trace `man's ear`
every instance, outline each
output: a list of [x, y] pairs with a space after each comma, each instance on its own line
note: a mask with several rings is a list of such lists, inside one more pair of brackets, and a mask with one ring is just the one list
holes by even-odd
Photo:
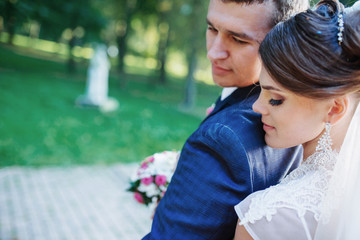
[[348, 96], [340, 96], [342, 97], [335, 98], [332, 103], [332, 105], [328, 114], [328, 122], [332, 123], [330, 124], [332, 125], [336, 124], [340, 119], [342, 119], [348, 110], [349, 108], [349, 102], [350, 100]]

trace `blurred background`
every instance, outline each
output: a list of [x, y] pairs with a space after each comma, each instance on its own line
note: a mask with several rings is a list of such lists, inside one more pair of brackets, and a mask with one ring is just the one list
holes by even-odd
[[[60, 1], [38, 0], [0, 0], [0, 167], [16, 165], [31, 166], [89, 164], [105, 164], [137, 162], [157, 151], [170, 150], [180, 150], [187, 137], [194, 131], [205, 116], [206, 109], [215, 101], [221, 89], [213, 85], [211, 78], [210, 65], [206, 57], [205, 41], [207, 1], [177, 0], [66, 0]], [[75, 104], [76, 98], [85, 93], [90, 60], [94, 53], [94, 49], [99, 43], [104, 44], [111, 64], [108, 82], [109, 95], [117, 101], [118, 107], [112, 111], [102, 111], [98, 108], [81, 107]], [[355, 1], [343, 0], [347, 4]]]
[[141, 161], [147, 156], [166, 150], [180, 150], [185, 141], [206, 116], [206, 111], [220, 94], [221, 89], [212, 83], [210, 65], [206, 57], [205, 31], [207, 27], [206, 16], [208, 1], [175, 0], [0, 0], [0, 239], [44, 240], [53, 239], [139, 239], [150, 231], [152, 210], [136, 202], [132, 193], [126, 191], [130, 186], [130, 179]]
[[[157, 151], [180, 149], [188, 136], [194, 131], [205, 116], [206, 109], [215, 101], [221, 90], [212, 83], [209, 63], [206, 58], [205, 40], [207, 1], [131, 0], [69, 0], [59, 1], [37, 0], [0, 0], [0, 167], [16, 165], [29, 166], [50, 166], [127, 163], [138, 162]], [[108, 83], [109, 95], [118, 102], [118, 108], [112, 111], [103, 111], [95, 107], [80, 107], [75, 104], [76, 97], [85, 93], [90, 62], [96, 46], [101, 43], [106, 45], [108, 57], [111, 64]]]

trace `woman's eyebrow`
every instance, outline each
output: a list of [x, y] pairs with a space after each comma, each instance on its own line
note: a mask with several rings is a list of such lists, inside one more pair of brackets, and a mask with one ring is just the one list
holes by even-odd
[[260, 85], [262, 89], [268, 90], [272, 90], [281, 92], [281, 89], [277, 88], [273, 86], [264, 85]]

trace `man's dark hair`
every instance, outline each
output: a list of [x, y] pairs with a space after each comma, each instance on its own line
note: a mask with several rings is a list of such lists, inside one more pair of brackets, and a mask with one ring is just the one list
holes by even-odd
[[254, 4], [261, 4], [269, 2], [272, 2], [274, 5], [276, 10], [273, 14], [272, 22], [270, 23], [272, 27], [276, 25], [278, 23], [285, 20], [289, 19], [291, 16], [296, 14], [296, 13], [304, 11], [309, 8], [309, 1], [307, 0], [221, 0], [222, 2], [227, 3], [234, 2], [234, 3], [251, 5]]

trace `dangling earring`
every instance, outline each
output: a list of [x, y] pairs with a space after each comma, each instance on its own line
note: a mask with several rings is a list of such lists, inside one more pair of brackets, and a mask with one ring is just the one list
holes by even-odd
[[331, 147], [332, 145], [332, 140], [330, 135], [331, 125], [328, 121], [325, 125], [325, 131], [318, 141], [318, 145], [316, 147], [316, 151], [322, 151], [326, 152], [330, 151], [331, 153], [332, 149]]

